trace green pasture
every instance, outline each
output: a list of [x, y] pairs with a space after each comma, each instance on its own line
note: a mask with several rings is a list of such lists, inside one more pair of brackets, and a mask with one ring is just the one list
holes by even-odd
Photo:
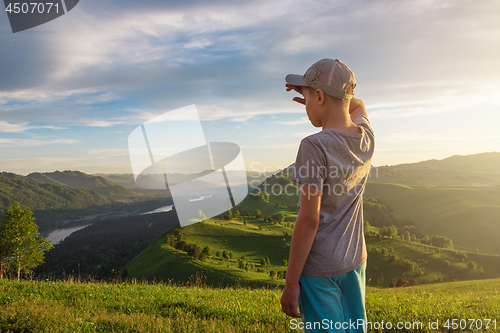
[[[51, 282], [21, 281], [2, 279], [0, 283], [0, 332], [85, 332], [229, 332], [293, 332], [291, 319], [281, 312], [280, 300], [282, 288], [211, 288], [195, 282], [187, 286], [158, 283], [154, 284], [133, 282], [124, 284], [100, 283]], [[367, 320], [372, 328], [367, 332], [497, 332], [500, 328], [500, 279], [458, 282], [393, 289], [367, 288], [366, 298]], [[451, 325], [453, 319], [466, 319], [466, 329], [445, 329], [446, 322]], [[401, 323], [411, 329], [376, 329], [372, 327], [388, 327], [389, 323], [393, 327]], [[429, 323], [437, 323], [438, 329], [429, 328]], [[481, 324], [483, 329], [475, 328]]]
[[395, 215], [402, 219], [408, 219], [414, 222], [416, 229], [424, 234], [445, 236], [451, 238], [456, 248], [461, 250], [472, 251], [478, 249], [480, 253], [500, 254], [500, 188], [448, 188], [414, 187], [391, 184], [369, 183], [366, 188], [365, 195], [378, 198], [384, 203], [391, 206]]

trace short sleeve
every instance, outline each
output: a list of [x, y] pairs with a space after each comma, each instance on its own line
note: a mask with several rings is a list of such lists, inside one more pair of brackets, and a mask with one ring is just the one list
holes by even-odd
[[298, 151], [291, 180], [298, 183], [305, 185], [313, 186], [322, 190], [327, 172], [325, 154], [319, 146], [307, 138], [304, 138], [301, 142]]
[[365, 115], [364, 115], [361, 114], [356, 116], [352, 119], [353, 123], [359, 126], [362, 126], [365, 130], [369, 131], [373, 136], [374, 134], [373, 130], [371, 127], [370, 123], [368, 119]]

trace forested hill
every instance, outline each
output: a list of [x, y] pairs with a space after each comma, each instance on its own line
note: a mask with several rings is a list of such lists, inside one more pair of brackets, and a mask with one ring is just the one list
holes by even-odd
[[472, 155], [456, 155], [440, 160], [433, 159], [416, 163], [403, 164], [395, 165], [394, 167], [404, 170], [413, 169], [431, 169], [452, 170], [464, 172], [481, 173], [500, 174], [500, 152], [488, 152]]
[[32, 211], [41, 210], [64, 209], [80, 209], [95, 206], [110, 204], [111, 202], [94, 191], [66, 186], [39, 182], [29, 178], [11, 173], [3, 172], [0, 175], [0, 211], [5, 212], [15, 201], [20, 202], [23, 207], [28, 206]]
[[472, 188], [483, 187], [500, 187], [500, 153], [496, 152], [491, 152], [472, 155], [455, 155], [442, 160], [430, 160], [414, 163], [377, 167], [370, 177], [370, 181], [374, 182], [385, 183], [401, 184], [413, 186], [438, 187]]
[[109, 180], [99, 176], [94, 176], [83, 173], [79, 171], [72, 171], [68, 170], [62, 172], [58, 171], [47, 173], [31, 173], [26, 177], [40, 182], [58, 185], [65, 185], [77, 188], [92, 190], [109, 199], [120, 199], [140, 196], [138, 194], [131, 191], [120, 185], [116, 184]]

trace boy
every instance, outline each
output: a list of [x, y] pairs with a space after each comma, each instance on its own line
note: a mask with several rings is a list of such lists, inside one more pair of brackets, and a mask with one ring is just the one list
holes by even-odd
[[[340, 60], [324, 59], [312, 65], [303, 76], [290, 74], [286, 78], [286, 91], [295, 90], [305, 98], [296, 97], [292, 100], [305, 105], [308, 117], [314, 127], [321, 127], [322, 131], [304, 138], [299, 147], [292, 180], [302, 185], [299, 201], [299, 213], [294, 227], [285, 286], [281, 300], [282, 310], [289, 316], [302, 318], [304, 330], [308, 332], [365, 332], [365, 271], [367, 254], [363, 231], [362, 195], [370, 169], [374, 148], [374, 134], [369, 123], [363, 101], [352, 97], [356, 84], [353, 72]], [[299, 305], [300, 313], [296, 312]]]

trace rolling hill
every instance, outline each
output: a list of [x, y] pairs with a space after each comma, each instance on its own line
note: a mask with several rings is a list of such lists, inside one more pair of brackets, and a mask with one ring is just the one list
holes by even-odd
[[[366, 229], [374, 234], [367, 238], [372, 250], [371, 259], [375, 263], [368, 266], [368, 273], [373, 285], [388, 286], [391, 280], [405, 276], [419, 283], [439, 282], [453, 279], [460, 280], [479, 279], [500, 276], [498, 258], [493, 254], [500, 254], [500, 248], [496, 238], [500, 231], [500, 187], [483, 181], [483, 177], [495, 178], [495, 173], [486, 175], [479, 170], [473, 171], [471, 157], [458, 157], [444, 162], [434, 161], [420, 164], [379, 168], [386, 181], [371, 178], [365, 193], [365, 219], [373, 226]], [[298, 188], [290, 179], [292, 170], [291, 166], [273, 175], [255, 189], [233, 212], [239, 211], [241, 218], [225, 220], [223, 215], [180, 229], [186, 238], [186, 245], [197, 243], [200, 248], [208, 246], [214, 254], [207, 255], [204, 261], [194, 260], [184, 252], [169, 245], [167, 233], [162, 235], [139, 255], [125, 266], [121, 273], [137, 278], [185, 281], [198, 271], [204, 271], [210, 284], [225, 283], [229, 285], [240, 282], [252, 285], [266, 285], [270, 273], [285, 272], [289, 243], [297, 213]], [[469, 260], [461, 262], [452, 252], [419, 243], [424, 235], [437, 235], [451, 238], [456, 249], [468, 252]], [[83, 181], [87, 178], [76, 172], [37, 174], [50, 182], [70, 183], [69, 179], [79, 179]], [[382, 231], [381, 227], [395, 225], [400, 235], [407, 230], [416, 241], [404, 241], [401, 236], [390, 238], [373, 238]], [[397, 266], [397, 258], [404, 258], [414, 263], [409, 271]], [[474, 174], [474, 181], [461, 186], [464, 173]], [[490, 159], [494, 161], [498, 153], [477, 156], [479, 161]], [[468, 272], [466, 265], [473, 260], [478, 267]], [[463, 166], [458, 170], [444, 169], [452, 164]], [[223, 258], [223, 251], [234, 253], [231, 259]], [[93, 177], [94, 184], [101, 184], [102, 177]], [[268, 257], [270, 262], [263, 267], [260, 261]], [[259, 210], [263, 216], [255, 217], [254, 210]], [[283, 220], [279, 223], [277, 216], [283, 213]], [[381, 283], [380, 272], [386, 272]], [[44, 186], [60, 186], [43, 182]], [[450, 266], [444, 266], [443, 261], [448, 261]], [[438, 185], [447, 182], [447, 186]]]
[[380, 166], [372, 169], [370, 180], [372, 182], [401, 184], [406, 185], [430, 187], [491, 187], [500, 186], [500, 153], [495, 152], [470, 155], [457, 155], [441, 160], [431, 160], [408, 164], [402, 164], [391, 166]]
[[58, 171], [47, 173], [32, 173], [26, 176], [27, 178], [35, 180], [39, 182], [84, 189], [92, 190], [98, 193], [102, 196], [112, 200], [139, 197], [140, 195], [120, 185], [116, 184], [109, 180], [99, 176], [94, 176], [83, 173], [79, 171], [73, 171], [67, 170], [62, 172]]
[[401, 219], [410, 219], [421, 233], [446, 236], [452, 239], [456, 248], [461, 250], [474, 251], [478, 249], [482, 253], [500, 254], [500, 244], [498, 240], [500, 233], [500, 188], [493, 187], [479, 188], [448, 188], [407, 186], [392, 184], [368, 183], [365, 193], [367, 196], [379, 198], [385, 203], [390, 204], [395, 216]]
[[109, 200], [101, 196], [97, 192], [84, 189], [74, 188], [67, 186], [63, 186], [51, 183], [44, 183], [22, 176], [11, 173], [4, 172], [0, 174], [0, 210], [5, 211], [12, 203], [16, 201], [20, 202], [22, 206], [29, 206], [32, 211], [54, 209], [77, 209], [109, 204]]

